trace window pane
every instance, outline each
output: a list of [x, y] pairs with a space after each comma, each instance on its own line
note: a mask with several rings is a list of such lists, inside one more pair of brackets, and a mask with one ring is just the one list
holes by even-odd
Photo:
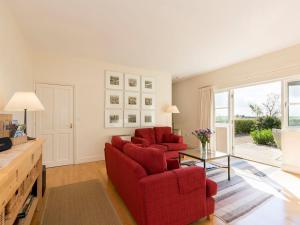
[[300, 126], [300, 105], [290, 105], [289, 108], [289, 116], [288, 120], [289, 126]]
[[228, 108], [228, 93], [227, 91], [225, 92], [215, 93], [215, 108]]
[[293, 82], [289, 83], [289, 102], [292, 103], [300, 103], [300, 82]]
[[215, 117], [216, 123], [228, 123], [229, 119], [228, 114], [228, 109], [216, 109], [215, 112]]

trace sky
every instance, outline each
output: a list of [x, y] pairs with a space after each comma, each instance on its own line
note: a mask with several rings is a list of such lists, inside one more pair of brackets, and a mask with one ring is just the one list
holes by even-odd
[[[235, 89], [234, 92], [235, 115], [255, 116], [255, 115], [251, 110], [249, 106], [249, 104], [256, 104], [260, 106], [263, 110], [262, 104], [267, 101], [268, 95], [269, 94], [276, 94], [280, 96], [279, 100], [281, 100], [281, 82], [272, 82], [274, 83], [270, 83], [241, 88]], [[279, 109], [280, 107], [280, 102], [279, 104]]]

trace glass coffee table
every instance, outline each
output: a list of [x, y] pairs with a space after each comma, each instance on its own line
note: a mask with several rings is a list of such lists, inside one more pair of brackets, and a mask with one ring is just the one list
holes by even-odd
[[[218, 151], [207, 151], [205, 152], [198, 149], [190, 149], [183, 151], [179, 151], [179, 162], [181, 166], [181, 160], [182, 156], [187, 156], [191, 158], [196, 159], [202, 162], [203, 162], [203, 166], [205, 171], [206, 171], [206, 168], [207, 162], [223, 158], [227, 158], [227, 165], [226, 167], [222, 166], [222, 168], [227, 168], [228, 170], [228, 180], [230, 180], [230, 154], [225, 153]], [[216, 165], [212, 163], [212, 164], [216, 166]]]

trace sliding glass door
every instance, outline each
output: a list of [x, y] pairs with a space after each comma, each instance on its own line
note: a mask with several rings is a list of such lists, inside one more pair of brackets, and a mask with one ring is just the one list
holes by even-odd
[[300, 128], [300, 78], [299, 76], [292, 80], [282, 80], [274, 82], [264, 83], [234, 88], [222, 91], [215, 91], [215, 98], [214, 110], [215, 118], [216, 144], [216, 150], [230, 153], [235, 156], [242, 158], [277, 166], [281, 166], [281, 136], [282, 128]]
[[276, 166], [280, 166], [281, 162], [280, 138], [281, 128], [281, 96], [282, 82], [278, 81], [278, 82], [265, 83], [261, 84], [237, 88], [233, 89], [234, 97], [233, 112], [234, 110], [233, 125], [234, 126], [233, 133], [233, 155], [243, 158]]

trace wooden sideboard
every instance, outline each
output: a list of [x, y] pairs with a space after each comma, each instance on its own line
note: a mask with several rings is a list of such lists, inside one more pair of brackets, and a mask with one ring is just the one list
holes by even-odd
[[[8, 150], [0, 153], [0, 225], [11, 225], [15, 224], [30, 225], [34, 213], [36, 209], [40, 208], [42, 195], [42, 147], [43, 141], [38, 139], [37, 140], [28, 142], [28, 143], [15, 146]], [[25, 218], [19, 219], [17, 218], [20, 211], [23, 207], [29, 195], [33, 196]]]

